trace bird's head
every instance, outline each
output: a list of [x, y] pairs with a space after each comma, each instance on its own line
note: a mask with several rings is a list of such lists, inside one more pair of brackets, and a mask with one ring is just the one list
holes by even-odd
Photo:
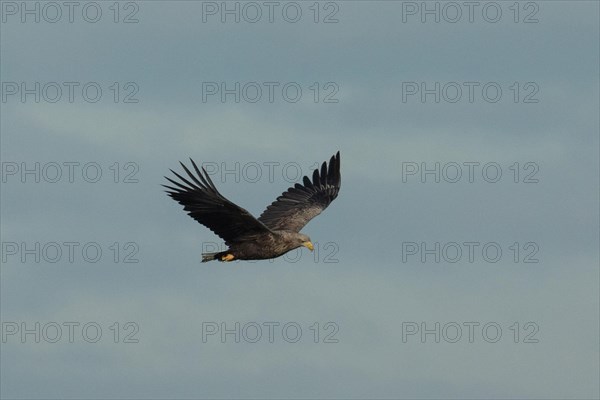
[[303, 246], [307, 248], [311, 251], [313, 251], [314, 247], [309, 236], [305, 235], [306, 234], [299, 233], [297, 236], [297, 241], [298, 239], [299, 246]]

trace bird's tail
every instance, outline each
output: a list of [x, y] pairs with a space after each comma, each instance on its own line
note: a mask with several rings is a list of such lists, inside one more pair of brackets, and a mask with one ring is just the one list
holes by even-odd
[[214, 260], [218, 260], [218, 256], [220, 252], [212, 252], [208, 253], [202, 253], [202, 262], [206, 262]]
[[229, 252], [226, 251], [222, 252], [216, 252], [202, 253], [202, 262], [206, 262], [214, 260], [221, 261], [223, 261], [221, 256], [224, 256], [228, 254], [228, 253]]

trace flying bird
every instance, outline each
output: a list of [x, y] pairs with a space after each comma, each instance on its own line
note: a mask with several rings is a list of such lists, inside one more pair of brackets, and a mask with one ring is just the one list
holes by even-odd
[[299, 232], [307, 223], [322, 212], [338, 195], [341, 183], [340, 166], [340, 151], [329, 160], [329, 165], [325, 162], [313, 172], [312, 181], [305, 175], [302, 184], [296, 183], [270, 204], [258, 218], [253, 217], [249, 212], [230, 201], [220, 194], [204, 168], [200, 170], [194, 161], [190, 158], [195, 174], [181, 162], [180, 163], [189, 178], [186, 178], [172, 170], [171, 171], [181, 182], [165, 177], [174, 186], [164, 185], [169, 196], [181, 204], [190, 216], [222, 238], [228, 247], [227, 251], [206, 253], [202, 253], [202, 262], [214, 260], [225, 262], [236, 260], [256, 260], [276, 258], [292, 250], [303, 246], [312, 251], [313, 245], [308, 235]]

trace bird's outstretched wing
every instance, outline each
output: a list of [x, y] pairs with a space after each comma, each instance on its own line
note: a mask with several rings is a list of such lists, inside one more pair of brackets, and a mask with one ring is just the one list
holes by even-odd
[[168, 195], [184, 206], [184, 210], [194, 219], [211, 230], [225, 241], [228, 246], [244, 237], [270, 232], [269, 228], [255, 218], [246, 210], [233, 203], [220, 194], [204, 168], [200, 171], [194, 161], [190, 159], [197, 177], [182, 163], [181, 164], [191, 181], [171, 170], [181, 181], [181, 184], [167, 177], [164, 177], [176, 187], [165, 185]]
[[340, 156], [339, 152], [330, 158], [329, 167], [325, 161], [320, 168], [314, 171], [312, 182], [306, 175], [303, 179], [303, 185], [297, 183], [276, 199], [261, 215], [258, 220], [273, 230], [289, 230], [298, 232], [313, 218], [320, 214], [338, 195], [341, 183], [340, 166]]

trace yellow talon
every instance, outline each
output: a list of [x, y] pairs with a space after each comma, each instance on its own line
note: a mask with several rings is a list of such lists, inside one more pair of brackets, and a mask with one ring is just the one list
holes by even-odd
[[230, 254], [226, 254], [228, 255], [225, 255], [221, 257], [221, 261], [223, 261], [227, 262], [231, 261], [235, 258], [234, 255]]

